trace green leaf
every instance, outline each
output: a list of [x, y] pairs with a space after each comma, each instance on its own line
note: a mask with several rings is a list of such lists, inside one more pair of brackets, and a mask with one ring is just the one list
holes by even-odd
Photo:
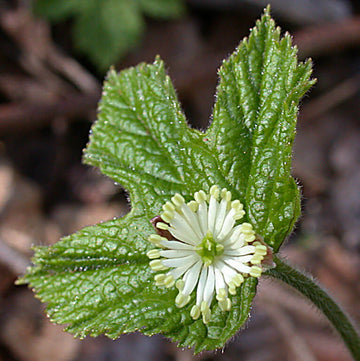
[[184, 6], [182, 0], [137, 0], [143, 11], [147, 15], [156, 18], [163, 19], [172, 18], [176, 18], [180, 16], [184, 13]]
[[59, 21], [70, 17], [74, 19], [73, 32], [74, 45], [79, 51], [88, 56], [93, 63], [102, 71], [106, 70], [111, 64], [119, 60], [129, 51], [139, 44], [143, 34], [145, 26], [143, 15], [147, 15], [155, 18], [164, 19], [176, 18], [184, 13], [183, 0], [69, 0], [37, 0], [34, 5], [34, 10], [36, 14], [46, 17], [53, 21]]
[[250, 278], [243, 285], [237, 295], [233, 297], [234, 306], [231, 311], [224, 314], [216, 305], [213, 311], [214, 321], [205, 327], [201, 320], [194, 321], [190, 316], [190, 305], [181, 310], [175, 306], [174, 300], [177, 292], [173, 289], [169, 291], [155, 286], [152, 273], [148, 265], [149, 261], [145, 254], [150, 244], [146, 239], [149, 233], [153, 232], [151, 225], [143, 215], [130, 214], [123, 218], [86, 228], [81, 231], [64, 239], [50, 248], [37, 246], [33, 266], [19, 283], [28, 283], [36, 289], [38, 297], [47, 304], [47, 312], [53, 322], [70, 325], [65, 329], [81, 338], [87, 335], [96, 336], [103, 334], [115, 339], [120, 335], [138, 330], [147, 335], [161, 333], [179, 342], [179, 346], [195, 346], [195, 353], [205, 349], [214, 349], [222, 346], [247, 318], [255, 289], [256, 279]]
[[[30, 284], [44, 302], [48, 303], [47, 311], [55, 322], [68, 324], [68, 331], [80, 336], [105, 334], [114, 338], [126, 332], [140, 331], [148, 335], [161, 333], [183, 346], [194, 347], [195, 352], [221, 347], [246, 322], [258, 280], [249, 276], [232, 298], [232, 311], [222, 312], [214, 300], [211, 321], [206, 325], [200, 320], [195, 321], [188, 315], [194, 302], [194, 292], [190, 304], [180, 309], [175, 306], [176, 290], [157, 287], [145, 253], [153, 247], [146, 238], [154, 232], [149, 220], [161, 213], [161, 206], [179, 191], [187, 201], [200, 189], [207, 191], [214, 184], [225, 187], [244, 203], [248, 218], [269, 244], [277, 247], [290, 230], [297, 215], [298, 190], [290, 175], [291, 150], [299, 98], [309, 87], [310, 64], [298, 64], [288, 36], [281, 40], [267, 11], [250, 36], [222, 66], [212, 125], [206, 133], [189, 128], [182, 112], [173, 87], [160, 58], [152, 64], [142, 64], [118, 73], [111, 69], [104, 85], [98, 119], [94, 126], [84, 157], [86, 163], [99, 167], [103, 173], [124, 186], [130, 196], [132, 212], [123, 218], [87, 228], [64, 239], [50, 248], [42, 247], [36, 249], [32, 267], [20, 282]], [[270, 198], [270, 189], [275, 196]]]
[[219, 162], [222, 171], [233, 183], [245, 205], [248, 219], [253, 225], [256, 231], [265, 238], [265, 241], [277, 251], [291, 230], [300, 213], [300, 199], [298, 187], [291, 175], [292, 147], [294, 139], [299, 100], [315, 81], [308, 81], [311, 73], [311, 62], [297, 63], [297, 49], [291, 46], [291, 38], [289, 34], [280, 39], [280, 29], [276, 27], [267, 10], [251, 33], [249, 39], [245, 39], [220, 69], [220, 81], [217, 91], [217, 100], [214, 108], [212, 124], [207, 134], [213, 147], [219, 155]]
[[139, 202], [144, 209], [148, 210], [148, 219], [158, 215], [164, 202], [177, 192], [189, 197], [200, 189], [208, 189], [214, 184], [231, 188], [218, 169], [217, 159], [207, 145], [207, 139], [204, 134], [188, 127], [178, 101], [172, 84], [165, 71], [163, 62], [159, 58], [151, 65], [143, 63], [134, 68], [127, 69], [118, 74], [113, 70], [109, 72], [99, 107], [99, 118], [92, 130], [92, 134], [84, 158], [86, 163], [99, 167], [103, 173], [124, 186], [130, 193], [132, 204]]
[[[105, 83], [98, 121], [94, 126], [84, 159], [87, 163], [98, 166], [104, 173], [123, 185], [130, 193], [132, 213], [125, 218], [88, 228], [67, 238], [50, 248], [40, 248], [36, 250], [33, 267], [22, 281], [30, 283], [43, 301], [48, 303], [48, 312], [54, 322], [71, 324], [67, 330], [81, 336], [105, 333], [114, 338], [123, 333], [137, 330], [150, 335], [160, 332], [178, 342], [182, 346], [194, 346], [195, 352], [221, 347], [241, 326], [247, 318], [255, 291], [257, 280], [250, 276], [232, 299], [234, 306], [230, 312], [222, 312], [217, 305], [212, 306], [213, 319], [207, 326], [200, 320], [194, 321], [190, 316], [190, 310], [195, 300], [181, 310], [175, 306], [176, 289], [167, 290], [155, 286], [146, 251], [154, 246], [145, 240], [154, 231], [149, 220], [159, 214], [162, 206], [177, 191], [188, 197], [201, 188], [208, 189], [215, 181], [223, 178], [217, 171], [216, 161], [208, 148], [203, 134], [188, 127], [169, 78], [165, 72], [163, 63], [158, 58], [153, 65], [141, 64], [118, 74], [111, 70]], [[119, 281], [113, 288], [114, 278]]]
[[103, 2], [96, 2], [92, 8], [79, 14], [75, 20], [74, 31], [73, 35], [76, 48], [90, 57], [101, 70], [107, 69], [110, 64], [123, 56], [128, 51], [136, 46], [140, 40], [144, 27], [144, 22], [137, 5], [134, 1], [122, 0], [107, 0]]
[[77, 14], [81, 14], [82, 12], [86, 12], [90, 10], [96, 5], [97, 0], [69, 0], [65, 1], [55, 0], [38, 0], [34, 2], [34, 10], [36, 14], [43, 16], [53, 21], [58, 21], [70, 16]]

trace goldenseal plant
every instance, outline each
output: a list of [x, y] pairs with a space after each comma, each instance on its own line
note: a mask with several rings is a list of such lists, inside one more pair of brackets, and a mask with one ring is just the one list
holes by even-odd
[[283, 262], [279, 256], [280, 248], [300, 214], [300, 198], [298, 186], [291, 175], [291, 160], [299, 100], [313, 84], [310, 61], [299, 62], [289, 34], [282, 36], [266, 8], [260, 20], [229, 58], [222, 62], [211, 123], [205, 132], [189, 128], [163, 63], [158, 56], [152, 65], [143, 63], [118, 73], [110, 69], [105, 82], [97, 120], [93, 125], [90, 140], [84, 152], [84, 162], [94, 166], [128, 190], [132, 210], [123, 217], [85, 228], [49, 247], [36, 246], [32, 265], [17, 283], [29, 285], [47, 306], [47, 313], [53, 322], [66, 325], [66, 330], [79, 337], [105, 335], [114, 339], [125, 333], [139, 331], [149, 336], [160, 333], [176, 342], [181, 347], [192, 347], [195, 353], [222, 347], [244, 324], [248, 318], [259, 277], [275, 277], [294, 287], [320, 308], [339, 332], [355, 359], [360, 360], [359, 338], [352, 323], [331, 298], [310, 279]]

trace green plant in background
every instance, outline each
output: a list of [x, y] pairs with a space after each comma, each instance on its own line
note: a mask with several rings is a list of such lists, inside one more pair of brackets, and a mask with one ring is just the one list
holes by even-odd
[[183, 0], [65, 0], [38, 0], [34, 2], [34, 9], [36, 14], [45, 17], [54, 22], [69, 18], [74, 19], [73, 30], [73, 34], [74, 46], [81, 52], [87, 55], [94, 64], [101, 70], [105, 70], [113, 63], [117, 61], [129, 51], [138, 45], [144, 31], [145, 24], [144, 15], [159, 19], [173, 19], [181, 16], [184, 12]]
[[220, 78], [211, 124], [205, 133], [189, 128], [163, 63], [158, 57], [153, 64], [142, 64], [118, 73], [112, 70], [108, 74], [100, 104], [99, 118], [95, 124], [84, 157], [86, 163], [99, 167], [103, 173], [124, 186], [129, 192], [132, 209], [125, 217], [85, 228], [50, 247], [36, 247], [32, 265], [19, 283], [28, 283], [47, 306], [47, 312], [55, 323], [67, 324], [67, 331], [81, 337], [105, 334], [112, 338], [138, 330], [147, 335], [160, 333], [186, 347], [194, 347], [195, 352], [219, 348], [240, 329], [248, 317], [260, 275], [281, 279], [299, 290], [322, 310], [340, 333], [355, 358], [360, 359], [359, 338], [350, 321], [326, 293], [310, 279], [284, 263], [278, 256], [279, 249], [292, 229], [300, 213], [299, 189], [291, 175], [291, 158], [299, 100], [315, 81], [310, 79], [312, 62], [299, 63], [289, 33], [282, 38], [267, 9], [250, 34], [221, 66], [219, 73]]

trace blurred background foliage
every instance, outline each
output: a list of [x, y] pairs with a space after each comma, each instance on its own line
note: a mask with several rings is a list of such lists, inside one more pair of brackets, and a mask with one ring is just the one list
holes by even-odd
[[145, 16], [157, 19], [174, 19], [180, 17], [184, 12], [183, 0], [70, 0], [66, 1], [60, 0], [39, 0], [34, 3], [35, 14], [44, 17], [53, 23], [57, 23], [69, 19], [72, 23], [72, 36], [75, 48], [87, 56], [99, 69], [103, 71], [139, 44], [145, 29]]
[[119, 361], [185, 361], [190, 360], [225, 361], [240, 359], [245, 361], [300, 360], [350, 360], [340, 341], [316, 311], [289, 289], [262, 278], [250, 321], [245, 329], [221, 351], [193, 356], [190, 351], [180, 350], [160, 336], [148, 338], [136, 333], [112, 341], [102, 337], [80, 341], [61, 331], [62, 327], [52, 325], [44, 316], [43, 307], [26, 287], [15, 287], [13, 283], [29, 264], [32, 244], [53, 244], [63, 235], [74, 232], [84, 226], [123, 215], [128, 209], [126, 191], [93, 169], [81, 164], [82, 150], [86, 144], [91, 123], [96, 119], [96, 110], [107, 65], [112, 64], [119, 70], [143, 61], [152, 62], [157, 53], [163, 58], [190, 123], [196, 128], [206, 128], [212, 109], [219, 65], [249, 31], [267, 3], [271, 3], [273, 16], [282, 28], [291, 32], [298, 47], [300, 59], [312, 56], [318, 82], [302, 102], [295, 147], [293, 173], [301, 186], [303, 214], [283, 251], [285, 256], [301, 268], [312, 272], [359, 324], [360, 273], [360, 3], [356, 0], [189, 0], [183, 1], [147, 0], [38, 0], [0, 0], [0, 361]]

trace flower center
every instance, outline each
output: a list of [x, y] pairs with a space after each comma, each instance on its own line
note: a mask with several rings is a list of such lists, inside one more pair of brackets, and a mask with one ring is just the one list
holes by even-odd
[[216, 256], [220, 256], [224, 251], [224, 246], [221, 244], [216, 242], [214, 239], [211, 231], [208, 231], [206, 235], [198, 246], [195, 247], [196, 252], [199, 254], [202, 260], [205, 267], [207, 267], [213, 263]]

